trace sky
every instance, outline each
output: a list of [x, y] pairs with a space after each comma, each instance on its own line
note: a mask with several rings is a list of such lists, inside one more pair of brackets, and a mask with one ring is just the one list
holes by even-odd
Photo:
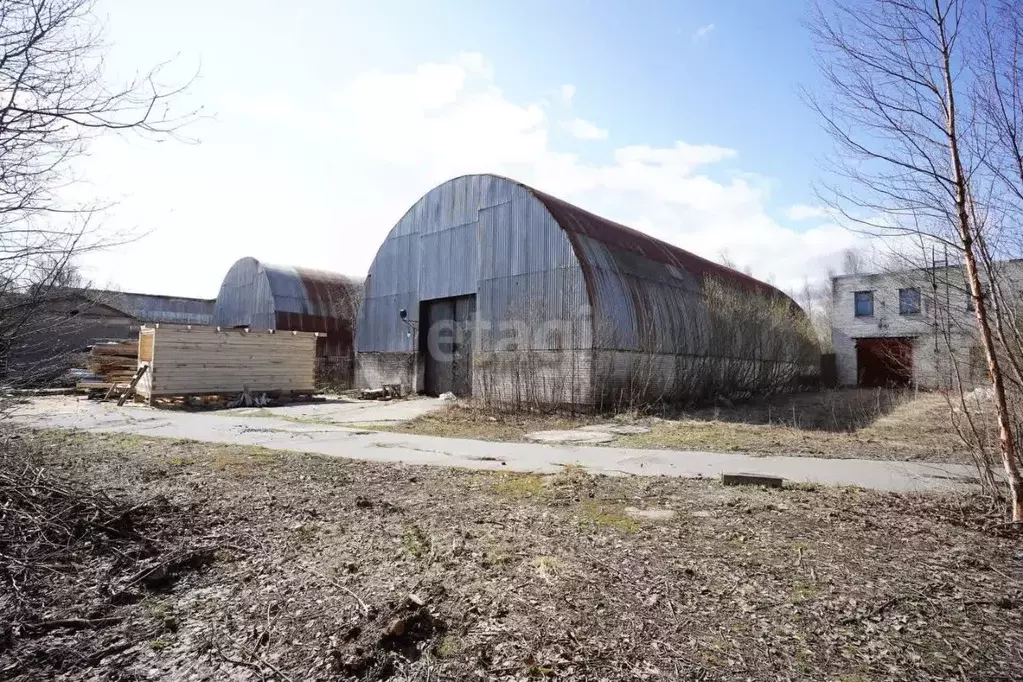
[[796, 0], [771, 3], [736, 0], [614, 2], [565, 0], [432, 0], [428, 2], [310, 0], [294, 3], [229, 0], [164, 3], [98, 0], [95, 9], [106, 28], [108, 78], [113, 84], [162, 63], [161, 81], [178, 85], [199, 74], [174, 104], [175, 111], [200, 113], [181, 133], [189, 139], [153, 141], [131, 135], [100, 138], [75, 168], [81, 182], [72, 191], [108, 204], [99, 229], [109, 235], [133, 234], [132, 242], [84, 257], [83, 268], [95, 285], [132, 291], [213, 298], [230, 264], [243, 257], [365, 276], [380, 243], [406, 210], [432, 188], [457, 175], [488, 172], [505, 175], [708, 258], [728, 261], [788, 290], [822, 276], [858, 238], [830, 221], [813, 194], [830, 142], [798, 91], [820, 87], [805, 21], [808, 3]]

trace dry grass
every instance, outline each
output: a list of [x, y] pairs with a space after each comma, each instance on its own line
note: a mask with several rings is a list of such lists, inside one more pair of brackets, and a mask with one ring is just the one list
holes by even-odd
[[651, 427], [649, 433], [619, 437], [607, 446], [760, 454], [903, 460], [967, 461], [969, 456], [950, 425], [948, 404], [943, 394], [869, 389], [852, 389], [778, 396], [736, 405], [711, 407], [684, 412], [666, 413], [656, 417], [631, 414], [612, 417], [515, 414], [483, 409], [469, 405], [456, 405], [389, 429], [418, 434], [503, 441], [520, 441], [531, 431], [571, 429], [595, 423], [637, 423]]
[[[1010, 680], [1023, 678], [1023, 565], [1018, 531], [986, 517], [983, 499], [871, 493], [852, 489], [727, 489], [706, 481], [594, 477], [573, 468], [549, 477], [364, 463], [201, 443], [52, 433], [26, 434], [17, 454], [66, 484], [115, 501], [120, 510], [154, 498], [192, 524], [175, 527], [215, 548], [215, 560], [136, 600], [122, 602], [103, 588], [102, 572], [60, 614], [90, 619], [88, 628], [29, 629], [6, 608], [0, 675], [10, 680], [60, 679], [491, 680], [563, 679], [650, 680]], [[675, 517], [654, 521], [625, 515], [626, 508], [672, 510]], [[0, 585], [0, 600], [16, 598], [6, 582]], [[106, 656], [79, 656], [84, 651], [110, 651]]]
[[542, 430], [566, 430], [593, 423], [600, 423], [600, 419], [591, 415], [566, 415], [517, 412], [486, 408], [472, 404], [456, 403], [437, 411], [426, 414], [408, 422], [396, 424], [359, 424], [362, 428], [447, 437], [511, 442], [524, 440], [526, 433]]

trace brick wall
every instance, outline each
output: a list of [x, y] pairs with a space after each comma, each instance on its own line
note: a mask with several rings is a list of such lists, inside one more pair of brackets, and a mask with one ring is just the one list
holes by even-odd
[[[910, 338], [913, 350], [913, 383], [922, 388], [938, 388], [953, 385], [958, 371], [961, 382], [970, 385], [984, 380], [984, 370], [979, 361], [975, 316], [971, 309], [962, 271], [957, 268], [941, 268], [935, 271], [920, 270], [886, 274], [847, 275], [834, 278], [832, 284], [833, 319], [832, 332], [839, 385], [856, 385], [858, 376], [856, 341], [862, 338]], [[915, 289], [920, 292], [920, 310], [916, 314], [900, 308], [900, 290]], [[873, 292], [873, 314], [856, 315], [855, 292]], [[1002, 263], [1013, 275], [1023, 273], [1020, 262]]]

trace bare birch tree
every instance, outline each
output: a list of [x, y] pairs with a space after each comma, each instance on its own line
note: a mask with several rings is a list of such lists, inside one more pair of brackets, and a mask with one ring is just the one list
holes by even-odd
[[170, 110], [170, 102], [183, 88], [161, 86], [159, 66], [121, 85], [107, 81], [100, 24], [93, 13], [93, 0], [0, 0], [0, 362], [5, 360], [28, 326], [38, 332], [39, 313], [75, 281], [77, 255], [112, 243], [96, 230], [99, 202], [68, 203], [64, 190], [75, 181], [73, 163], [97, 136], [110, 133], [131, 133], [161, 137], [174, 134], [191, 116], [179, 116]]
[[1000, 352], [990, 302], [985, 294], [982, 252], [988, 237], [990, 215], [985, 209], [990, 187], [985, 181], [986, 150], [975, 142], [983, 131], [970, 97], [977, 84], [969, 70], [970, 42], [984, 31], [975, 9], [964, 0], [869, 0], [861, 3], [818, 6], [812, 26], [821, 70], [829, 86], [829, 97], [808, 96], [839, 148], [831, 169], [838, 180], [822, 192], [822, 198], [865, 231], [879, 236], [921, 238], [954, 251], [963, 263], [994, 398], [1000, 452], [1010, 490], [1013, 520], [1023, 521], [1023, 481]]

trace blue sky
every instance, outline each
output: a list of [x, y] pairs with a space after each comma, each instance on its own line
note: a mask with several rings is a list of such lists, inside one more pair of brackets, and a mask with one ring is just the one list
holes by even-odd
[[726, 252], [732, 261], [787, 288], [823, 273], [856, 238], [832, 224], [815, 204], [812, 187], [830, 143], [798, 96], [798, 86], [817, 87], [803, 2], [603, 2], [516, 0], [419, 2], [308, 0], [298, 3], [184, 0], [162, 4], [98, 0], [97, 11], [107, 25], [110, 77], [115, 81], [153, 64], [171, 60], [164, 78], [179, 81], [197, 68], [201, 76], [177, 103], [179, 109], [202, 108], [203, 118], [187, 129], [197, 144], [114, 138], [97, 143], [78, 171], [89, 182], [74, 191], [116, 201], [104, 218], [104, 229], [146, 235], [136, 242], [86, 259], [87, 272], [97, 284], [151, 292], [213, 297], [230, 263], [243, 256], [364, 275], [380, 241], [416, 198], [447, 178], [474, 171], [505, 174], [713, 259]]

